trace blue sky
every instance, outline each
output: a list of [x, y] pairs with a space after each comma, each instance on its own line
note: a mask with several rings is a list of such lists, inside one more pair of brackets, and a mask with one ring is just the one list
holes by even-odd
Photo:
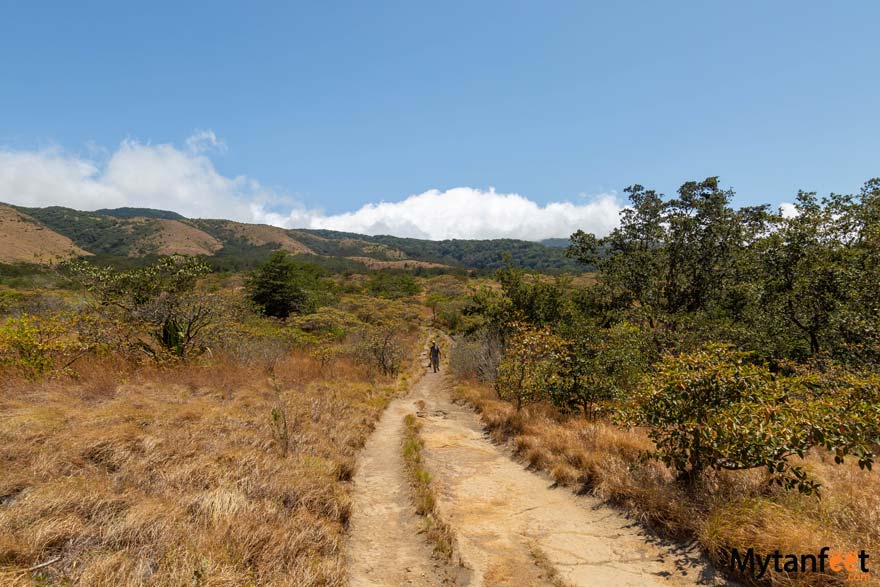
[[[0, 201], [68, 205], [79, 189], [89, 193], [80, 207], [97, 207], [106, 190], [109, 203], [145, 204], [156, 198], [136, 190], [121, 196], [119, 185], [107, 183], [108, 164], [126, 144], [131, 152], [166, 145], [234, 184], [227, 196], [262, 210], [253, 219], [290, 225], [343, 217], [333, 227], [434, 236], [451, 234], [422, 227], [417, 212], [373, 206], [370, 219], [350, 216], [367, 204], [427, 194], [421, 206], [461, 205], [469, 197], [489, 203], [474, 210], [492, 216], [496, 206], [515, 208], [524, 202], [503, 199], [513, 193], [539, 208], [556, 201], [580, 206], [638, 182], [672, 193], [682, 181], [716, 175], [738, 192], [737, 204], [790, 201], [799, 188], [850, 193], [880, 171], [880, 49], [877, 32], [879, 2], [487, 2], [146, 2], [0, 1], [0, 148], [4, 152]], [[35, 157], [88, 166], [91, 184], [53, 193], [25, 182], [26, 169], [45, 176], [53, 165], [30, 167]], [[180, 188], [183, 196], [206, 198], [195, 213], [246, 217], [250, 213], [212, 200], [207, 192]], [[214, 133], [200, 148], [187, 150], [187, 139], [203, 130]], [[164, 173], [162, 154], [147, 152], [155, 173]], [[526, 222], [528, 207], [514, 220], [498, 215], [498, 222]], [[568, 230], [549, 219], [546, 230]], [[131, 170], [115, 173], [142, 183]], [[456, 187], [473, 191], [447, 198]]]

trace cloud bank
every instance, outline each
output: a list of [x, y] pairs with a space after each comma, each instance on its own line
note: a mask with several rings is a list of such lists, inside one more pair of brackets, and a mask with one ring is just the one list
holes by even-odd
[[54, 147], [35, 151], [0, 149], [0, 201], [30, 207], [57, 205], [86, 210], [132, 206], [172, 210], [193, 218], [225, 218], [239, 221], [265, 223], [288, 228], [321, 228], [367, 234], [388, 234], [429, 239], [512, 238], [531, 240], [567, 236], [578, 229], [604, 235], [616, 225], [621, 205], [614, 196], [606, 195], [576, 202], [553, 202], [542, 206], [518, 194], [462, 187], [442, 191], [430, 190], [398, 200], [367, 204], [355, 211], [329, 215], [268, 188], [248, 176], [227, 177], [218, 172], [211, 159], [211, 154], [225, 151], [226, 145], [211, 131], [200, 131], [188, 139], [182, 149], [170, 144], [150, 144], [127, 139], [102, 162]]

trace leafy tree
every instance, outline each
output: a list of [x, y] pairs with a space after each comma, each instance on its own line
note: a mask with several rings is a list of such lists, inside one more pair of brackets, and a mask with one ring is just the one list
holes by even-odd
[[468, 332], [472, 333], [485, 329], [492, 337], [499, 337], [503, 344], [512, 333], [511, 324], [525, 322], [541, 326], [556, 324], [571, 316], [572, 306], [567, 294], [570, 287], [568, 278], [557, 277], [552, 280], [537, 276], [529, 276], [515, 266], [509, 265], [505, 268], [496, 271], [495, 277], [501, 285], [501, 291], [484, 286], [473, 291], [468, 304], [461, 310], [465, 316], [476, 316], [480, 319], [471, 323]]
[[314, 268], [298, 263], [285, 251], [276, 251], [262, 264], [254, 270], [247, 282], [247, 288], [250, 298], [261, 310], [265, 315], [277, 318], [286, 318], [293, 313], [308, 313], [317, 307], [316, 293], [319, 288], [318, 281], [319, 272]]
[[608, 298], [610, 307], [614, 309], [629, 308], [636, 305], [644, 309], [646, 315], [653, 324], [657, 316], [666, 309], [663, 284], [667, 271], [667, 261], [663, 249], [666, 232], [664, 225], [666, 205], [659, 194], [640, 185], [634, 185], [623, 190], [629, 194], [630, 205], [621, 211], [619, 226], [603, 239], [597, 239], [595, 235], [578, 231], [571, 236], [571, 245], [566, 253], [585, 264], [599, 266], [599, 287]]
[[570, 329], [572, 338], [566, 341], [566, 351], [559, 354], [557, 365], [558, 377], [554, 379], [555, 384], [551, 391], [551, 398], [556, 405], [565, 410], [578, 410], [591, 419], [595, 419], [603, 405], [621, 397], [634, 389], [649, 366], [652, 358], [651, 347], [642, 330], [633, 324], [620, 323], [603, 330], [580, 323]]
[[767, 368], [747, 362], [748, 355], [723, 345], [711, 345], [704, 350], [685, 355], [667, 357], [658, 366], [656, 373], [637, 396], [634, 408], [629, 413], [629, 422], [649, 427], [649, 435], [656, 445], [655, 455], [678, 472], [681, 479], [694, 483], [706, 469], [740, 470], [762, 467], [768, 470], [771, 482], [806, 493], [815, 491], [819, 486], [792, 457], [803, 457], [812, 446], [822, 446], [836, 454], [840, 463], [847, 454], [854, 454], [862, 467], [871, 468], [874, 456], [873, 450], [880, 439], [879, 379], [875, 376], [844, 378], [834, 386], [820, 381], [771, 373]]
[[514, 402], [518, 411], [523, 404], [548, 398], [551, 390], [558, 385], [558, 365], [566, 351], [564, 341], [550, 332], [549, 328], [537, 328], [526, 323], [516, 323], [511, 325], [513, 333], [498, 370], [495, 386], [500, 398]]
[[516, 319], [522, 318], [536, 325], [549, 325], [559, 322], [567, 314], [568, 308], [566, 293], [570, 281], [563, 277], [557, 277], [551, 280], [537, 276], [526, 276], [522, 270], [511, 265], [496, 272], [495, 278], [500, 282], [503, 294], [510, 302], [510, 311]]
[[[122, 323], [126, 340], [157, 360], [166, 354], [182, 359], [202, 348], [201, 339], [205, 331], [217, 317], [218, 303], [214, 296], [196, 290], [197, 281], [211, 270], [196, 258], [171, 255], [145, 267], [122, 271], [109, 267], [100, 267], [81, 260], [68, 263], [65, 267], [66, 273], [94, 297], [99, 311], [112, 323]], [[145, 340], [140, 334], [143, 329], [149, 334]]]
[[602, 240], [578, 230], [567, 253], [585, 263], [598, 265], [600, 285], [614, 310], [630, 310], [636, 307], [652, 328], [659, 322], [668, 321], [680, 312], [701, 312], [742, 306], [742, 292], [733, 292], [746, 276], [742, 276], [742, 255], [766, 230], [767, 217], [766, 208], [761, 206], [735, 210], [729, 205], [734, 192], [720, 189], [717, 177], [711, 177], [701, 182], [685, 182], [678, 191], [678, 197], [667, 201], [654, 191], [637, 185], [627, 188], [631, 205], [621, 212], [620, 225]]
[[877, 363], [880, 356], [880, 309], [877, 305], [880, 252], [877, 223], [880, 218], [880, 180], [871, 180], [865, 184], [859, 196], [832, 195], [821, 200], [813, 193], [799, 192], [792, 216], [775, 216], [775, 230], [761, 242], [762, 287], [757, 324], [775, 328], [780, 334], [803, 341], [804, 353], [814, 357], [824, 354], [833, 355], [842, 360]]

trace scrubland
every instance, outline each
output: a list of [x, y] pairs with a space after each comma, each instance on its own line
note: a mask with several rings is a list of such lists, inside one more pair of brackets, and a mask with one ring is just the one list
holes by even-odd
[[[351, 479], [357, 454], [386, 403], [409, 384], [421, 338], [419, 328], [424, 310], [411, 300], [382, 299], [353, 293], [342, 295], [332, 308], [284, 322], [268, 320], [253, 314], [223, 318], [209, 334], [205, 351], [184, 360], [136, 361], [105, 345], [77, 359], [71, 366], [34, 376], [33, 370], [21, 369], [25, 349], [8, 345], [22, 330], [7, 334], [0, 390], [0, 585], [164, 586], [267, 586], [344, 585], [346, 576], [341, 544], [350, 512]], [[378, 339], [394, 357], [387, 370], [374, 353]], [[51, 358], [58, 345], [40, 346]]]
[[[880, 553], [880, 478], [873, 468], [880, 446], [880, 254], [880, 179], [870, 179], [856, 195], [798, 193], [793, 215], [764, 206], [733, 209], [733, 193], [713, 178], [683, 184], [674, 199], [634, 184], [619, 223], [605, 238], [577, 231], [568, 252], [591, 274], [550, 276], [527, 273], [511, 264], [495, 272], [495, 280], [448, 274], [428, 278], [399, 270], [335, 275], [276, 250], [248, 275], [220, 275], [199, 259], [171, 257], [125, 270], [79, 261], [66, 266], [71, 288], [53, 288], [51, 272], [5, 280], [0, 299], [0, 575], [8, 584], [141, 585], [341, 585], [346, 577], [339, 549], [349, 513], [349, 479], [358, 450], [388, 398], [405, 385], [403, 375], [418, 345], [418, 326], [429, 320], [458, 339], [447, 358], [459, 378], [458, 399], [475, 405], [496, 441], [509, 443], [517, 456], [558, 483], [605, 498], [664, 536], [696, 542], [725, 571], [733, 551], [800, 556], [866, 550], [872, 574], [770, 572], [735, 574], [741, 581], [778, 585], [828, 585], [877, 579]], [[408, 454], [422, 513], [430, 513], [431, 487], [419, 466], [417, 431], [410, 427]]]
[[[581, 416], [563, 415], [554, 406], [539, 402], [517, 410], [508, 402], [500, 400], [492, 387], [475, 381], [462, 380], [454, 389], [454, 399], [474, 406], [494, 441], [508, 444], [514, 454], [532, 469], [545, 472], [558, 484], [579, 492], [589, 492], [618, 507], [653, 530], [658, 536], [687, 541], [694, 539], [722, 570], [727, 570], [732, 547], [744, 552], [750, 547], [761, 553], [818, 553], [823, 546], [842, 551], [864, 549], [873, 554], [880, 546], [880, 478], [876, 472], [861, 470], [855, 463], [835, 464], [832, 453], [814, 448], [805, 458], [806, 469], [823, 484], [819, 494], [810, 496], [772, 487], [763, 470], [710, 472], [692, 488], [677, 482], [675, 472], [656, 460], [645, 460], [644, 455], [655, 448], [644, 430], [624, 428], [605, 420], [591, 421]], [[766, 582], [773, 585], [832, 585], [847, 584], [841, 575], [769, 573]]]

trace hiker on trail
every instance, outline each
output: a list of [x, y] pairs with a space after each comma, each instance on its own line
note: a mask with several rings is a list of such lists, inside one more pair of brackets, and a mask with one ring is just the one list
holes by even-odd
[[437, 373], [439, 370], [440, 354], [440, 349], [436, 342], [432, 341], [430, 349], [430, 362], [434, 373]]

